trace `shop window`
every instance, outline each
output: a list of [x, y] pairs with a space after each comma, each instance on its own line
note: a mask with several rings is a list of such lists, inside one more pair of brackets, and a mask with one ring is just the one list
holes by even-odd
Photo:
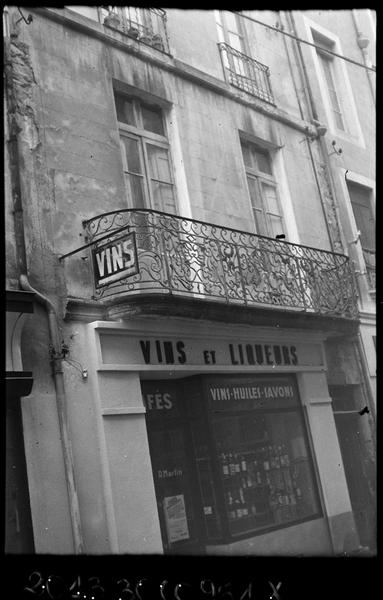
[[[165, 550], [173, 552], [203, 549], [208, 545], [225, 544], [321, 516], [318, 492], [296, 385], [293, 376], [213, 377], [205, 376], [176, 381], [142, 382], [143, 395], [147, 410], [147, 426], [158, 505]], [[178, 506], [179, 522], [168, 508], [174, 504]]]
[[175, 214], [176, 210], [175, 187], [168, 140], [166, 136], [163, 112], [159, 107], [147, 104], [137, 98], [127, 97], [119, 93], [115, 93], [116, 110], [120, 133], [120, 139], [127, 193], [130, 206], [134, 208], [149, 208], [164, 212]]
[[284, 233], [284, 224], [278, 194], [277, 185], [273, 173], [272, 163], [270, 153], [264, 149], [250, 142], [242, 140], [241, 144], [243, 159], [245, 167], [249, 193], [254, 219], [257, 234], [273, 237]]

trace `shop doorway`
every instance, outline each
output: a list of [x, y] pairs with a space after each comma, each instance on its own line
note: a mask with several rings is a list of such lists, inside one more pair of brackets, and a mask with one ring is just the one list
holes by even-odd
[[141, 382], [142, 391], [147, 410], [146, 419], [150, 452], [163, 547], [165, 554], [178, 554], [199, 555], [204, 554], [203, 535], [203, 524], [200, 517], [201, 508], [197, 492], [198, 486], [194, 455], [190, 431], [182, 405], [183, 387], [181, 381], [176, 382], [163, 380], [158, 382], [150, 381]]
[[366, 432], [362, 429], [366, 426], [362, 421], [367, 419], [367, 414], [359, 415], [361, 401], [357, 402], [361, 392], [359, 385], [348, 385], [344, 386], [328, 386], [333, 402], [333, 409], [338, 436], [352, 508], [361, 545], [369, 547], [371, 551], [376, 552], [376, 501], [375, 466], [366, 447]]

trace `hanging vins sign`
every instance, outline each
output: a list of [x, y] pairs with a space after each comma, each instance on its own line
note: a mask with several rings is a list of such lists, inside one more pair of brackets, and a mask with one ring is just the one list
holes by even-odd
[[110, 237], [105, 244], [99, 244], [92, 248], [92, 256], [95, 284], [96, 288], [111, 284], [123, 278], [135, 275], [139, 272], [138, 261], [135, 237], [135, 233], [131, 232], [117, 239], [110, 241]]

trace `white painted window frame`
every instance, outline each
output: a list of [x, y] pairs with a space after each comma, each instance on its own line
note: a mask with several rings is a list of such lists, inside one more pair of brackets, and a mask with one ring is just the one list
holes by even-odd
[[[320, 93], [330, 133], [339, 138], [354, 143], [363, 148], [366, 148], [366, 146], [357, 111], [350, 81], [345, 61], [340, 58], [334, 56], [333, 63], [333, 72], [335, 79], [336, 88], [341, 106], [342, 112], [346, 127], [346, 132], [336, 128], [333, 115], [330, 101], [327, 91], [327, 84], [324, 77], [317, 53], [317, 51], [313, 46], [308, 49], [311, 53], [315, 71], [319, 84]], [[339, 38], [335, 34], [303, 15], [303, 20], [306, 30], [307, 38], [310, 43], [316, 44], [312, 33], [312, 30], [327, 40], [337, 55], [344, 56]]]
[[[339, 178], [340, 184], [345, 200], [344, 204], [345, 206], [347, 218], [351, 229], [352, 239], [348, 240], [349, 245], [354, 240], [356, 240], [358, 234], [358, 230], [355, 219], [350, 196], [345, 176], [346, 172], [346, 168], [340, 167], [339, 170]], [[376, 187], [375, 180], [371, 179], [352, 171], [347, 170], [347, 181], [358, 184], [371, 190], [371, 208], [375, 219]], [[362, 271], [366, 271], [366, 266], [363, 251], [360, 242], [355, 244], [355, 250], [357, 257], [358, 263]]]
[[[146, 144], [149, 143], [153, 145], [167, 150], [169, 159], [170, 169], [176, 214], [178, 214], [177, 190], [175, 185], [174, 168], [169, 141], [167, 135], [166, 120], [162, 108], [162, 121], [164, 129], [164, 135], [160, 135], [144, 129], [142, 125], [142, 118], [140, 106], [142, 101], [138, 98], [129, 97], [133, 102], [134, 113], [137, 126], [129, 125], [120, 121], [118, 123], [120, 138], [125, 136], [137, 139], [139, 143], [142, 162], [144, 185], [143, 184], [146, 208], [150, 209], [154, 207], [153, 194], [151, 188], [151, 181], [148, 169], [148, 159], [146, 149]], [[125, 177], [128, 173], [124, 151], [121, 148]], [[129, 194], [128, 199], [131, 205], [130, 207], [134, 208]]]

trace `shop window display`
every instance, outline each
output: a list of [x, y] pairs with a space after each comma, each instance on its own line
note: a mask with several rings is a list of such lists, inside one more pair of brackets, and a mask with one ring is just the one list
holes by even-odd
[[[152, 465], [157, 476], [159, 461], [169, 472], [175, 468], [174, 460], [182, 446], [183, 462], [183, 477], [176, 477], [177, 488], [159, 491], [164, 485], [155, 476], [157, 493], [161, 506], [163, 522], [164, 506], [163, 497], [177, 499], [181, 494], [185, 499], [185, 510], [184, 540], [187, 531], [203, 545], [226, 543], [322, 516], [301, 406], [294, 376], [273, 376], [197, 377], [171, 382], [157, 382], [157, 389], [167, 396], [172, 408], [147, 415], [149, 440], [152, 450]], [[176, 447], [168, 449], [165, 441], [171, 420]], [[157, 432], [151, 431], [155, 420]], [[164, 433], [159, 434], [159, 424]]]

